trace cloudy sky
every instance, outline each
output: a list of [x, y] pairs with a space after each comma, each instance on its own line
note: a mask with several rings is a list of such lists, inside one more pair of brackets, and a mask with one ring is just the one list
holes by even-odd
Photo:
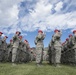
[[31, 47], [35, 46], [34, 43], [35, 36], [36, 36], [39, 29], [43, 30], [46, 34], [46, 37], [44, 41], [44, 45], [47, 47], [50, 41], [55, 29], [59, 29], [62, 30], [62, 34], [63, 32], [61, 39], [62, 43], [67, 38], [69, 34], [72, 34], [72, 32], [75, 28], [76, 30], [76, 0], [0, 0], [0, 31], [1, 31], [10, 38], [7, 39], [7, 42], [9, 42], [9, 41], [17, 30], [21, 31], [22, 34], [24, 38], [22, 39], [27, 39], [29, 42]]

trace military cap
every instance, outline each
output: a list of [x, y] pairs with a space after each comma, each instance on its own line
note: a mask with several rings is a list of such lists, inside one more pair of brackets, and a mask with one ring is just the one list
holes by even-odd
[[7, 36], [4, 37], [9, 38]]
[[39, 32], [43, 33], [43, 31], [42, 30], [38, 30], [38, 33], [41, 33]]
[[11, 38], [10, 42], [14, 41], [12, 40]]
[[66, 38], [66, 42], [67, 41], [70, 39]]
[[17, 31], [16, 30], [16, 35], [17, 33], [21, 34], [21, 32]]
[[3, 34], [1, 31], [0, 34]]
[[73, 35], [76, 31], [75, 29], [73, 32]]
[[23, 41], [27, 42], [29, 41], [25, 40]]
[[69, 37], [72, 37], [72, 34], [70, 34]]
[[54, 32], [58, 32], [56, 31], [60, 32], [60, 30], [56, 29], [55, 28]]

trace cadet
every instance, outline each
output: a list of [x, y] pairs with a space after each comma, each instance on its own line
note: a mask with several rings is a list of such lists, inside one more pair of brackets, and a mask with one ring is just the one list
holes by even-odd
[[63, 42], [62, 45], [61, 57], [61, 63], [64, 63], [65, 59], [65, 53], [64, 48], [65, 42]]
[[72, 44], [72, 39], [73, 37], [71, 33], [69, 36], [68, 47], [68, 51], [67, 55], [68, 59], [67, 59], [69, 64], [70, 63], [72, 62], [72, 58], [73, 54], [71, 53], [73, 53]]
[[17, 56], [17, 52], [19, 45], [19, 41], [20, 43], [19, 35], [22, 34], [18, 31], [17, 31], [14, 36], [13, 39], [13, 44], [12, 57], [12, 62], [14, 66], [17, 61], [18, 61]]
[[31, 63], [34, 59], [34, 55], [32, 47], [30, 53], [31, 59]]
[[44, 48], [43, 41], [45, 37], [45, 35], [42, 30], [40, 30], [38, 31], [38, 35], [37, 35], [35, 40], [36, 50], [36, 60], [37, 66], [40, 66], [42, 64], [43, 56], [43, 52]]
[[50, 47], [51, 41], [48, 46], [48, 51], [49, 59], [49, 63], [53, 63], [51, 61], [51, 56], [52, 58], [51, 54], [52, 56], [51, 52], [52, 54], [51, 49], [51, 45]]
[[27, 40], [24, 40], [23, 45], [23, 50], [22, 57], [23, 57], [21, 61], [25, 63], [28, 61], [28, 56], [27, 49], [27, 45], [26, 44]]
[[65, 47], [68, 51], [69, 39], [70, 38], [66, 38]]
[[73, 49], [72, 48], [72, 41], [73, 35], [71, 34], [69, 35], [68, 46], [69, 50]]
[[75, 64], [76, 64], [76, 30], [74, 30], [73, 33], [74, 34], [72, 39], [72, 43], [73, 55], [74, 55], [73, 58], [72, 62]]
[[48, 54], [49, 52], [49, 63], [52, 64], [54, 63], [54, 46], [53, 39], [53, 35], [52, 38], [50, 42], [48, 49], [49, 48]]
[[8, 47], [8, 61], [12, 61], [12, 50], [13, 46], [12, 48], [13, 44], [13, 40], [11, 38], [10, 42], [7, 47]]
[[19, 63], [23, 62], [23, 57], [24, 59], [23, 52], [24, 54], [23, 47], [23, 43], [22, 38], [24, 37], [20, 36], [19, 37], [20, 40], [19, 45], [18, 56], [18, 61]]
[[60, 62], [61, 57], [61, 53], [62, 45], [60, 40], [61, 34], [60, 30], [55, 29], [57, 30], [53, 31], [56, 33], [53, 35], [52, 41], [54, 44], [53, 43], [54, 49], [54, 54], [53, 52], [54, 58], [54, 65], [58, 67], [61, 67], [58, 65], [62, 62]]
[[2, 57], [3, 61], [7, 61], [8, 59], [8, 53], [6, 40], [8, 37], [6, 36], [5, 35], [2, 41], [2, 45], [3, 53], [3, 59]]
[[30, 52], [30, 46], [28, 41], [26, 39], [24, 42], [26, 46], [26, 57], [28, 63], [31, 59]]
[[69, 56], [68, 52], [69, 54], [69, 38], [66, 38], [65, 47], [65, 62], [68, 63]]
[[2, 57], [3, 53], [2, 46], [2, 38], [1, 37], [3, 33], [1, 31], [0, 33], [0, 62], [2, 62]]

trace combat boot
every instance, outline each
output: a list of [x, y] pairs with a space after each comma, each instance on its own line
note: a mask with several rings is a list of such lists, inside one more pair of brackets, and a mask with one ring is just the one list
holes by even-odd
[[41, 67], [42, 66], [38, 63], [37, 62], [37, 67]]
[[16, 63], [12, 63], [12, 66], [16, 66]]
[[56, 67], [60, 67], [59, 68], [61, 67], [59, 63], [56, 63]]

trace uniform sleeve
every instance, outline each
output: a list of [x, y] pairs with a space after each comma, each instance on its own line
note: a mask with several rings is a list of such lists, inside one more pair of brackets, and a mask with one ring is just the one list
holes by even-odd
[[2, 43], [4, 43], [4, 39], [2, 39]]
[[18, 35], [14, 35], [13, 40], [13, 44], [15, 40], [19, 40], [20, 42], [19, 36]]
[[39, 39], [43, 38], [42, 37], [41, 33], [40, 35], [39, 33], [37, 37], [39, 38], [37, 39]]
[[56, 38], [55, 34], [52, 38], [52, 42], [55, 42]]
[[2, 45], [2, 39], [0, 39], [0, 45]]
[[46, 35], [44, 34], [43, 33], [42, 40], [44, 40]]
[[30, 45], [29, 44], [26, 45], [27, 47], [28, 50], [30, 47]]
[[75, 42], [75, 40], [74, 36], [71, 40], [71, 41], [74, 46]]
[[14, 35], [13, 38], [14, 41], [16, 39], [16, 35]]

